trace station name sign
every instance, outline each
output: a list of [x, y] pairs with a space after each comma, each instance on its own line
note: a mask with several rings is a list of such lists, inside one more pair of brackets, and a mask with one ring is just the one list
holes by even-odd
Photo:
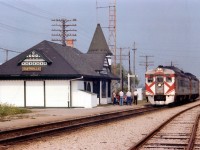
[[22, 66], [22, 71], [24, 72], [37, 71], [39, 72], [42, 71], [42, 67], [38, 66]]
[[24, 72], [38, 72], [42, 71], [42, 67], [44, 67], [48, 65], [47, 58], [42, 56], [43, 55], [38, 52], [39, 51], [34, 50], [32, 51], [27, 55], [26, 56], [21, 62], [20, 60], [20, 64], [22, 68], [23, 73]]

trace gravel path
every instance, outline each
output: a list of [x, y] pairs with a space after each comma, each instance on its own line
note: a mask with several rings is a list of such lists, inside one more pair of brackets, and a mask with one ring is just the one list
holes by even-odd
[[186, 107], [194, 105], [200, 102], [200, 101], [196, 101], [196, 102], [181, 106], [177, 107], [171, 108], [157, 112], [144, 115], [125, 120], [120, 121], [113, 123], [106, 124], [93, 127], [86, 127], [81, 130], [74, 132], [61, 135], [57, 136], [53, 136], [48, 138], [43, 138], [37, 141], [32, 142], [21, 145], [16, 145], [7, 149], [10, 150], [66, 150], [104, 150], [102, 149], [111, 150], [123, 150], [127, 149], [137, 142], [156, 127], [169, 118], [169, 117], [182, 110]]

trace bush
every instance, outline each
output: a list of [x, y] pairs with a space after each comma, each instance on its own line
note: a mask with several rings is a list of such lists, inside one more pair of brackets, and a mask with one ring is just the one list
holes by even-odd
[[20, 114], [32, 112], [29, 110], [24, 108], [20, 108], [13, 106], [15, 105], [6, 104], [8, 103], [1, 104], [0, 102], [0, 116], [1, 118], [6, 116]]

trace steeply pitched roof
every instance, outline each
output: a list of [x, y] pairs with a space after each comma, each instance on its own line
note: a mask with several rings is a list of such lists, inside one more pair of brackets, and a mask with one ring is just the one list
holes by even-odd
[[[12, 78], [35, 77], [39, 78], [44, 77], [54, 78], [57, 77], [70, 78], [74, 78], [82, 76], [89, 78], [102, 78], [115, 79], [115, 77], [109, 74], [107, 75], [102, 75], [95, 71], [103, 69], [103, 65], [106, 54], [84, 54], [79, 51], [79, 50], [67, 46], [63, 46], [60, 44], [55, 43], [47, 41], [42, 41], [42, 42], [36, 45], [15, 57], [0, 66], [0, 77]], [[47, 65], [42, 66], [40, 71], [23, 71], [22, 66], [23, 68], [23, 63], [28, 63], [29, 56], [33, 61], [35, 61], [33, 57], [31, 55], [36, 53], [37, 55], [39, 60], [44, 62], [45, 60], [46, 64]]]
[[[72, 76], [76, 76], [80, 73], [72, 67], [71, 64], [64, 60], [64, 58], [56, 51], [50, 45], [48, 41], [42, 41], [42, 42], [36, 45], [22, 53], [8, 61], [0, 66], [0, 76], [52, 76], [50, 75], [59, 76], [68, 75], [69, 77]], [[39, 72], [23, 72], [22, 70], [22, 66], [18, 63], [20, 62], [28, 55], [33, 51], [37, 51], [44, 56], [48, 57], [52, 62], [52, 63], [46, 66], [43, 66], [41, 71]]]
[[88, 64], [84, 57], [81, 56], [85, 54], [83, 54], [78, 50], [74, 48], [68, 47], [63, 47], [62, 45], [51, 42], [49, 42], [49, 45], [63, 57], [61, 58], [65, 58], [63, 59], [70, 64], [74, 69], [75, 70], [80, 74], [82, 75], [95, 76], [97, 77], [100, 76], [94, 69], [90, 67], [90, 64]]
[[88, 51], [87, 53], [103, 54], [112, 55], [112, 52], [110, 51], [104, 35], [101, 27], [100, 24], [97, 24], [97, 26], [92, 40]]
[[104, 69], [103, 68], [104, 58], [105, 60], [106, 54], [96, 54], [90, 53], [92, 54], [82, 54], [82, 56], [85, 60], [85, 62], [86, 60], [89, 65], [90, 63], [90, 65], [95, 71], [100, 70]]

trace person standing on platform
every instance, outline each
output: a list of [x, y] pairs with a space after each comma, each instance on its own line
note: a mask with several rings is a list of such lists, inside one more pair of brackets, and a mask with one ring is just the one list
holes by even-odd
[[120, 106], [124, 105], [123, 104], [123, 99], [124, 95], [123, 91], [121, 91], [119, 92], [120, 100]]
[[116, 94], [114, 90], [113, 95], [113, 104], [114, 106], [117, 102], [116, 98]]
[[131, 98], [131, 92], [129, 90], [126, 94], [127, 98], [127, 105], [132, 105]]
[[134, 102], [137, 106], [137, 100], [138, 94], [136, 89], [134, 92]]

